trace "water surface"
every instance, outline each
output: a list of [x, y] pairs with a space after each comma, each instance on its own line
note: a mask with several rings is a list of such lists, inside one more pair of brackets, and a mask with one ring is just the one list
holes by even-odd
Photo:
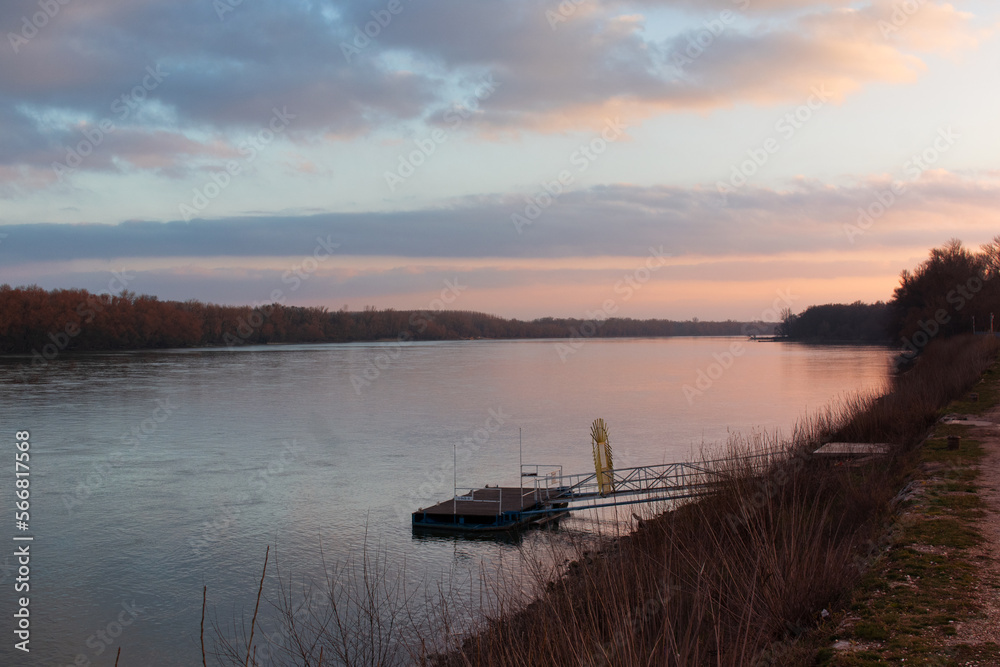
[[[888, 372], [888, 350], [871, 347], [822, 347], [777, 343], [750, 343], [734, 337], [590, 340], [569, 354], [557, 341], [469, 341], [432, 343], [268, 346], [228, 350], [187, 350], [66, 356], [23, 376], [24, 359], [0, 360], [0, 428], [9, 444], [17, 430], [31, 430], [32, 551], [31, 576], [32, 652], [25, 664], [71, 664], [81, 656], [93, 664], [111, 664], [120, 644], [123, 664], [184, 665], [200, 663], [199, 637], [202, 585], [208, 585], [209, 609], [223, 624], [252, 608], [266, 546], [277, 549], [283, 574], [319, 575], [319, 545], [329, 562], [359, 554], [364, 541], [381, 546], [393, 566], [405, 562], [407, 577], [419, 587], [449, 577], [477, 594], [479, 564], [516, 563], [519, 550], [506, 542], [416, 538], [410, 533], [409, 512], [452, 496], [455, 454], [459, 487], [518, 483], [519, 440], [525, 462], [560, 463], [568, 474], [592, 468], [589, 426], [599, 416], [608, 422], [618, 467], [685, 460], [734, 431], [789, 429], [797, 418], [849, 392], [882, 386]], [[12, 557], [6, 556], [0, 578], [6, 591], [13, 587]], [[563, 522], [562, 531], [590, 530], [586, 515]], [[6, 640], [0, 649], [0, 663], [24, 657]], [[5, 619], [13, 612], [9, 595], [3, 595]], [[4, 507], [11, 508], [13, 493], [4, 491]]]

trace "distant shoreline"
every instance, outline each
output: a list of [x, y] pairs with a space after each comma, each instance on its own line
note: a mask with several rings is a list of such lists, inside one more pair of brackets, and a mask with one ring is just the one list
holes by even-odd
[[194, 301], [160, 301], [155, 297], [122, 291], [120, 295], [93, 294], [85, 290], [58, 290], [0, 285], [0, 311], [6, 315], [0, 326], [0, 355], [25, 354], [41, 361], [49, 361], [64, 353], [75, 351], [134, 351], [159, 349], [228, 348], [257, 345], [394, 341], [400, 343], [443, 340], [570, 339], [742, 335], [773, 335], [777, 322], [641, 319], [607, 316], [619, 308], [602, 310], [599, 319], [545, 317], [528, 321], [504, 318], [485, 313], [460, 310], [403, 310], [366, 308], [360, 311], [330, 311], [322, 307], [300, 307], [274, 303], [249, 306], [225, 306]]

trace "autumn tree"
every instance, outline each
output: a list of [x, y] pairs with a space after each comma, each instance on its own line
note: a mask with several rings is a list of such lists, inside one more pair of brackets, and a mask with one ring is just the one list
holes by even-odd
[[890, 303], [890, 332], [896, 339], [909, 339], [920, 330], [930, 337], [971, 331], [974, 317], [978, 329], [987, 324], [991, 298], [985, 294], [995, 293], [997, 283], [988, 281], [990, 259], [983, 253], [974, 253], [965, 248], [959, 240], [953, 239], [942, 247], [931, 250], [928, 258], [911, 272], [906, 270], [901, 273], [899, 284]]

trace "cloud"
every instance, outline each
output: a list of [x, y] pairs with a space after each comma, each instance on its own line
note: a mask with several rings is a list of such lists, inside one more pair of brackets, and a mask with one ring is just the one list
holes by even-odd
[[[434, 82], [426, 76], [382, 67], [370, 58], [348, 65], [339, 46], [350, 27], [324, 17], [319, 6], [279, 2], [246, 3], [220, 21], [211, 3], [189, 0], [173, 3], [143, 2], [69, 2], [16, 52], [5, 42], [0, 54], [0, 164], [50, 166], [54, 156], [77, 143], [79, 130], [109, 117], [128, 138], [104, 145], [100, 159], [87, 160], [81, 170], [103, 170], [120, 158], [136, 168], [159, 170], [205, 150], [192, 148], [206, 136], [236, 144], [249, 132], [266, 124], [276, 107], [286, 109], [297, 117], [288, 134], [301, 141], [354, 136], [402, 119], [418, 119], [432, 99]], [[149, 80], [149, 67], [164, 73], [161, 81], [140, 95], [127, 118], [121, 118], [114, 104]], [[39, 9], [35, 3], [6, 3], [0, 13], [0, 26], [15, 27]]]
[[[876, 246], [925, 247], [938, 244], [950, 236], [984, 240], [993, 237], [1000, 208], [1000, 181], [992, 174], [975, 179], [938, 171], [928, 171], [887, 206], [878, 207], [892, 184], [885, 178], [871, 178], [851, 185], [833, 186], [802, 178], [781, 190], [745, 187], [730, 196], [726, 207], [719, 207], [715, 190], [657, 186], [605, 185], [563, 194], [519, 233], [510, 216], [524, 211], [524, 199], [501, 195], [452, 201], [449, 206], [399, 212], [373, 213], [327, 213], [305, 216], [265, 216], [163, 223], [135, 221], [114, 225], [84, 224], [32, 224], [4, 226], [8, 236], [0, 246], [0, 264], [91, 259], [182, 257], [296, 257], [310, 254], [320, 238], [339, 245], [338, 254], [348, 256], [423, 258], [520, 258], [544, 261], [557, 257], [644, 256], [651, 245], [676, 255], [730, 257], [819, 251], [833, 246], [848, 251]], [[862, 211], [869, 211], [872, 220], [852, 239], [845, 226], [857, 225]]]
[[[800, 102], [815, 86], [824, 85], [838, 100], [868, 84], [912, 82], [926, 68], [916, 52], [935, 52], [976, 46], [978, 31], [973, 31], [973, 17], [946, 4], [926, 3], [888, 38], [879, 27], [879, 20], [892, 19], [894, 5], [886, 0], [877, 0], [858, 9], [819, 2], [751, 3], [755, 11], [743, 14], [734, 3], [720, 3], [726, 13], [701, 7], [691, 22], [678, 24], [675, 34], [658, 38], [644, 16], [628, 12], [628, 4], [587, 2], [557, 21], [542, 20], [559, 6], [550, 2], [469, 3], [458, 0], [447, 0], [413, 11], [386, 37], [387, 47], [420, 53], [446, 71], [489, 69], [503, 85], [489, 100], [477, 120], [488, 129], [516, 132], [521, 130], [558, 131], [600, 125], [609, 114], [636, 119], [682, 110], [707, 110], [747, 102], [766, 104]], [[798, 8], [796, 13], [770, 15], [764, 10]]]
[[[501, 83], [469, 124], [492, 137], [527, 130], [555, 132], [601, 125], [609, 115], [635, 120], [680, 110], [705, 110], [747, 102], [767, 104], [801, 101], [815, 85], [825, 85], [837, 100], [872, 82], [911, 82], [925, 69], [919, 54], [973, 47], [985, 33], [973, 30], [974, 17], [945, 3], [926, 2], [888, 37], [877, 27], [880, 20], [891, 20], [894, 4], [888, 0], [864, 3], [786, 1], [752, 2], [745, 12], [732, 2], [585, 2], [554, 29], [546, 15], [560, 6], [547, 0], [498, 0], [490, 3], [444, 0], [429, 4], [407, 3], [371, 39], [357, 36], [383, 7], [366, 3], [244, 2], [220, 18], [212, 3], [190, 0], [174, 2], [69, 2], [17, 50], [0, 47], [0, 164], [33, 167], [50, 166], [84, 128], [112, 115], [111, 106], [146, 81], [149, 66], [166, 72], [166, 78], [144, 96], [138, 110], [118, 122], [120, 134], [80, 169], [105, 171], [117, 164], [176, 175], [190, 157], [218, 151], [214, 141], [235, 146], [246, 132], [264, 125], [275, 107], [285, 107], [297, 117], [286, 135], [294, 141], [313, 145], [437, 119], [487, 73]], [[0, 7], [0, 25], [13, 32], [39, 9], [34, 1], [20, 0]], [[691, 18], [654, 32], [644, 14], [664, 7], [685, 9]], [[704, 20], [720, 23], [722, 8], [734, 16], [717, 35], [706, 30]], [[345, 58], [345, 45], [360, 44], [357, 53]]]
[[[797, 307], [823, 302], [886, 299], [897, 281], [899, 269], [914, 265], [919, 257], [883, 254], [875, 263], [851, 256], [727, 261], [699, 258], [659, 268], [642, 287], [627, 297], [614, 288], [643, 265], [644, 258], [620, 258], [615, 262], [537, 262], [532, 266], [504, 264], [474, 266], [446, 261], [408, 265], [398, 261], [362, 270], [341, 268], [345, 263], [341, 257], [334, 257], [299, 282], [292, 273], [302, 262], [290, 259], [280, 268], [260, 268], [250, 264], [209, 269], [185, 267], [144, 269], [140, 263], [124, 262], [101, 267], [54, 265], [32, 269], [29, 280], [20, 280], [17, 268], [7, 274], [13, 284], [35, 283], [46, 289], [74, 286], [97, 292], [120, 292], [124, 278], [130, 291], [182, 302], [194, 297], [202, 301], [235, 304], [265, 303], [278, 300], [289, 305], [345, 306], [358, 310], [367, 305], [404, 309], [427, 309], [449, 284], [462, 286], [461, 298], [450, 307], [521, 317], [565, 316], [582, 317], [614, 298], [623, 317], [648, 317], [757, 318], [778, 292], [795, 294]], [[831, 272], [840, 276], [835, 282], [828, 279]]]

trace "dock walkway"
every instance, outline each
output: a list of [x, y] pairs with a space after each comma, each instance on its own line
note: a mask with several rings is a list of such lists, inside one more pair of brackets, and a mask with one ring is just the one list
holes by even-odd
[[412, 513], [413, 528], [470, 532], [508, 530], [555, 520], [568, 513], [570, 503], [580, 509], [684, 499], [709, 493], [725, 479], [734, 464], [753, 467], [762, 471], [784, 453], [767, 452], [743, 457], [737, 461], [726, 459], [696, 463], [675, 463], [608, 470], [602, 486], [596, 472], [562, 475], [560, 466], [523, 465], [521, 469], [522, 486], [529, 479], [533, 487], [490, 487], [477, 489]]
[[[521, 465], [521, 487], [488, 487], [474, 490], [412, 513], [413, 528], [472, 532], [512, 530], [557, 520], [573, 509], [588, 509], [653, 502], [665, 502], [691, 498], [711, 493], [732, 474], [762, 476], [777, 463], [789, 457], [788, 450], [776, 450], [725, 459], [610, 469], [579, 474], [562, 475], [561, 466]], [[885, 443], [828, 443], [811, 454], [818, 459], [851, 457], [865, 460], [886, 455], [891, 446]], [[528, 480], [532, 487], [524, 486]]]

